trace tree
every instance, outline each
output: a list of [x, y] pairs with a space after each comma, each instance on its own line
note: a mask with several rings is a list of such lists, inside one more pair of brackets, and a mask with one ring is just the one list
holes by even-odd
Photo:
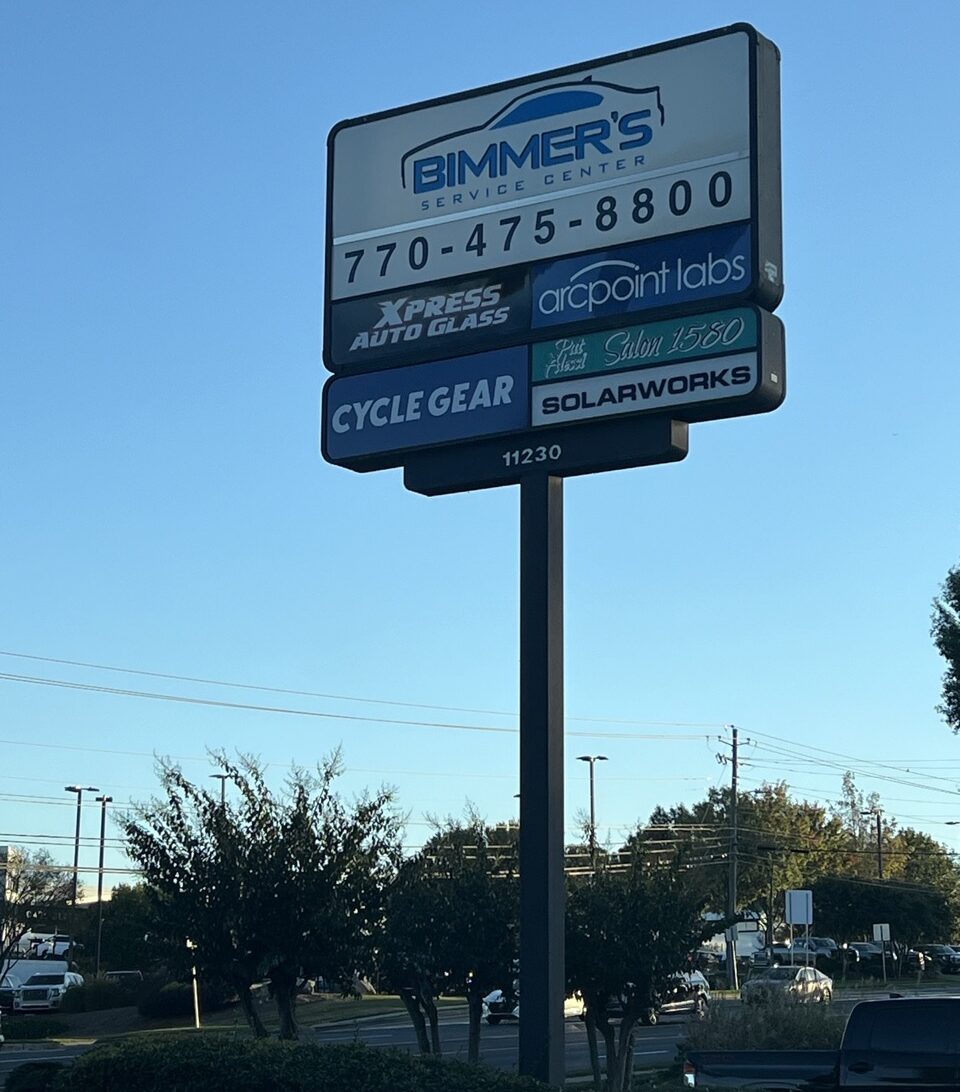
[[936, 648], [947, 664], [942, 685], [942, 703], [936, 708], [956, 734], [960, 731], [960, 565], [950, 570], [942, 587], [940, 596], [934, 599], [931, 621], [931, 632]]
[[700, 942], [716, 928], [715, 923], [705, 924], [703, 917], [705, 898], [698, 868], [687, 866], [682, 851], [671, 859], [654, 862], [637, 852], [625, 868], [602, 865], [591, 879], [574, 882], [568, 895], [566, 953], [568, 991], [579, 990], [583, 997], [588, 1035], [602, 1034], [606, 1049], [607, 1087], [611, 1092], [621, 1092], [629, 1087], [633, 1054], [633, 1040], [637, 1022], [656, 1006], [656, 995], [665, 990], [670, 978], [687, 967], [690, 956]]
[[[738, 909], [756, 912], [763, 921], [769, 912], [769, 893], [772, 879], [775, 890], [808, 886], [814, 877], [831, 868], [838, 849], [845, 843], [840, 822], [821, 805], [792, 798], [785, 781], [765, 784], [749, 793], [738, 793], [738, 842], [739, 848]], [[627, 850], [639, 847], [649, 860], [668, 859], [682, 849], [687, 868], [698, 867], [709, 910], [722, 914], [726, 912], [730, 818], [730, 789], [716, 789], [695, 805], [655, 809], [647, 826], [638, 829], [627, 842]]]
[[401, 999], [413, 1024], [421, 1055], [442, 1054], [437, 1007], [437, 1000], [449, 974], [446, 957], [449, 942], [446, 934], [450, 921], [449, 908], [446, 904], [447, 892], [424, 857], [420, 854], [403, 862], [389, 893], [381, 959], [384, 972]]
[[516, 972], [519, 893], [517, 875], [517, 824], [490, 827], [472, 810], [463, 824], [449, 820], [437, 829], [418, 855], [402, 867], [390, 899], [384, 946], [384, 962], [416, 1029], [421, 1052], [441, 1053], [435, 1001], [441, 989], [462, 993], [468, 1004], [468, 1061], [478, 1062], [482, 998], [496, 987], [509, 991]]
[[392, 811], [392, 794], [385, 789], [347, 805], [333, 789], [340, 767], [338, 753], [319, 765], [316, 774], [294, 769], [282, 796], [271, 791], [258, 764], [247, 756], [234, 763], [217, 753], [213, 761], [235, 786], [237, 802], [221, 803], [219, 796], [192, 784], [174, 764], [160, 763], [160, 774], [165, 798], [142, 806], [122, 819], [129, 852], [144, 872], [156, 917], [179, 960], [186, 963], [186, 939], [193, 941], [198, 967], [209, 975], [227, 981], [236, 990], [244, 1013], [256, 1036], [267, 1035], [252, 1000], [251, 985], [268, 977], [278, 1009], [281, 1038], [297, 1038], [294, 1004], [300, 974], [321, 974], [347, 988], [373, 952], [376, 930], [382, 925], [384, 893], [399, 856], [399, 817]]
[[873, 924], [889, 922], [893, 937], [912, 943], [940, 940], [951, 932], [954, 916], [947, 899], [942, 893], [929, 888], [892, 881], [865, 880], [841, 876], [825, 876], [813, 886], [814, 908], [818, 929], [840, 940], [864, 938], [871, 938]]
[[7, 848], [5, 858], [0, 858], [0, 973], [14, 965], [20, 955], [18, 943], [23, 934], [41, 922], [52, 924], [65, 919], [68, 913], [67, 907], [72, 898], [73, 874], [54, 864], [51, 857], [43, 850], [32, 852], [17, 846]]
[[[161, 928], [155, 917], [154, 906], [146, 884], [120, 884], [113, 888], [110, 898], [103, 901], [103, 922], [101, 936], [101, 964], [104, 969], [118, 970], [125, 969], [148, 971], [156, 969], [169, 955], [157, 938]], [[80, 924], [77, 935], [84, 945], [86, 962], [92, 970], [97, 944], [99, 917], [97, 903], [91, 903], [81, 907]]]

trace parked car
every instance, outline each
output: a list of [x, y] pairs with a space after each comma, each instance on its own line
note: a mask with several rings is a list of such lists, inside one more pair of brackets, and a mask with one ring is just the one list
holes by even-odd
[[121, 970], [117, 971], [104, 971], [102, 977], [107, 980], [112, 981], [117, 983], [126, 989], [136, 989], [143, 983], [144, 977], [142, 971], [136, 970]]
[[827, 959], [835, 959], [839, 952], [839, 946], [833, 938], [825, 937], [810, 937], [808, 938], [801, 938], [796, 941], [794, 946], [796, 950], [804, 953], [808, 951], [815, 957], [821, 957]]
[[11, 1011], [13, 1008], [14, 996], [16, 990], [20, 984], [20, 980], [14, 976], [9, 974], [3, 976], [0, 980], [0, 1011]]
[[796, 950], [782, 944], [774, 944], [772, 948], [763, 947], [757, 950], [752, 957], [753, 966], [776, 966], [789, 963], [792, 950], [795, 963], [803, 962], [802, 954], [799, 959]]
[[58, 1009], [67, 990], [84, 985], [84, 978], [80, 975], [70, 971], [56, 974], [34, 974], [14, 992], [14, 1012], [47, 1011]]
[[874, 974], [878, 976], [882, 973], [882, 967], [885, 960], [888, 973], [895, 974], [900, 961], [896, 952], [889, 948], [884, 952], [880, 945], [872, 942], [852, 942], [847, 945], [847, 960], [856, 959], [861, 974]]
[[932, 963], [941, 973], [950, 974], [960, 973], [960, 954], [948, 945], [942, 944], [921, 944], [914, 947], [913, 952], [922, 952], [926, 958], [928, 967]]
[[748, 1003], [758, 1003], [780, 1000], [802, 1003], [814, 1002], [829, 1003], [833, 997], [833, 980], [827, 975], [813, 967], [797, 966], [768, 967], [750, 979], [741, 988], [741, 1001]]

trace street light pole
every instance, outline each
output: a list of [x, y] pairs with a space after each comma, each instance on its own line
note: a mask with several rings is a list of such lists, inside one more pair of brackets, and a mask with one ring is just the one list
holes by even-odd
[[596, 875], [597, 861], [596, 825], [595, 804], [595, 762], [600, 761], [607, 761], [607, 755], [583, 755], [577, 756], [577, 760], [589, 763], [590, 820], [590, 846], [591, 868]]
[[[79, 855], [80, 842], [82, 795], [84, 791], [91, 792], [100, 791], [97, 787], [73, 785], [64, 787], [64, 791], [75, 793], [77, 799], [76, 810], [75, 847], [73, 871], [71, 937], [68, 960], [72, 963], [75, 950], [75, 939], [77, 919], [78, 885]], [[52, 942], [52, 954], [55, 954], [55, 942]]]
[[98, 892], [97, 896], [98, 908], [98, 920], [96, 950], [96, 975], [99, 976], [101, 967], [101, 954], [103, 915], [103, 894], [106, 812], [107, 804], [112, 802], [113, 798], [109, 796], [104, 795], [96, 798], [101, 805], [100, 847], [98, 875]]

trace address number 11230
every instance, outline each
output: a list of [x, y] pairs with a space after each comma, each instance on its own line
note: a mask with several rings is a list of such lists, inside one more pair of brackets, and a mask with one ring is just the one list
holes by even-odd
[[558, 460], [562, 454], [562, 448], [558, 443], [547, 446], [529, 447], [521, 449], [510, 450], [503, 453], [502, 458], [507, 467], [532, 464]]

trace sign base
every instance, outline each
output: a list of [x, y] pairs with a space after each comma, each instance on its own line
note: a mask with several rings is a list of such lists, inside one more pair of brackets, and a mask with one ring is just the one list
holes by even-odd
[[642, 417], [536, 430], [517, 437], [505, 436], [407, 454], [405, 458], [404, 485], [408, 490], [430, 496], [516, 484], [531, 474], [564, 477], [680, 461], [688, 454], [688, 424], [665, 417]]

